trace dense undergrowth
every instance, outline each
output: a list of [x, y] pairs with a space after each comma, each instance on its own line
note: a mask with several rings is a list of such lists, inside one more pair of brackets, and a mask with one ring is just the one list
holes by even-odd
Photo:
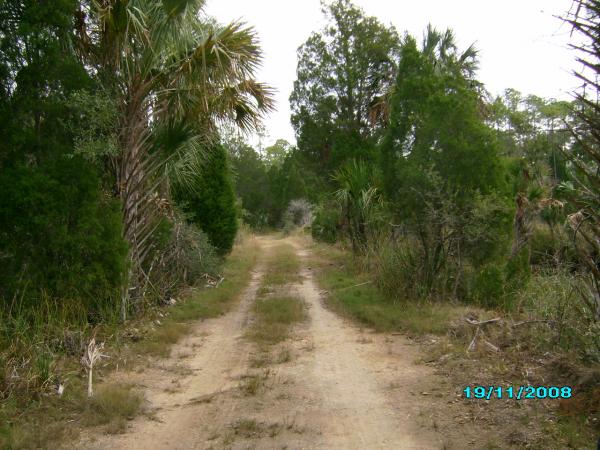
[[[126, 421], [143, 411], [143, 398], [132, 387], [110, 383], [110, 372], [116, 368], [121, 370], [143, 365], [147, 357], [168, 357], [170, 347], [185, 335], [192, 322], [221, 315], [234, 304], [249, 281], [257, 256], [258, 249], [252, 237], [247, 236], [238, 243], [219, 271], [222, 280], [217, 287], [205, 287], [208, 280], [199, 281], [197, 286], [187, 287], [180, 292], [174, 305], [150, 308], [141, 316], [124, 324], [117, 321], [98, 324], [93, 328], [84, 322], [82, 327], [73, 322], [61, 322], [50, 316], [45, 327], [40, 325], [44, 322], [39, 316], [40, 327], [18, 335], [11, 335], [10, 346], [4, 345], [0, 351], [2, 359], [2, 395], [0, 402], [0, 448], [42, 448], [56, 446], [67, 439], [74, 439], [82, 427], [104, 425], [107, 432], [118, 433], [125, 429]], [[86, 377], [79, 362], [83, 348], [91, 336], [106, 344], [102, 352], [108, 356], [95, 371], [94, 380], [100, 385], [93, 398], [86, 398]], [[59, 396], [56, 391], [59, 385], [64, 385], [64, 393]]]
[[[585, 334], [587, 329], [570, 302], [575, 302], [571, 276], [560, 271], [542, 271], [533, 274], [526, 287], [518, 294], [517, 305], [512, 309], [490, 309], [482, 305], [462, 301], [442, 302], [429, 299], [408, 298], [404, 292], [381, 289], [376, 280], [382, 275], [366, 270], [370, 266], [341, 247], [314, 243], [312, 260], [319, 283], [326, 289], [326, 300], [329, 307], [367, 327], [378, 331], [403, 333], [421, 343], [427, 351], [424, 361], [435, 366], [458, 386], [473, 384], [484, 385], [515, 385], [572, 385], [575, 393], [572, 399], [548, 402], [538, 407], [529, 404], [523, 411], [514, 410], [518, 405], [506, 405], [496, 408], [486, 407], [486, 413], [492, 422], [517, 425], [521, 419], [538, 417], [529, 437], [522, 442], [537, 448], [586, 448], [600, 430], [600, 372], [594, 358], [586, 354]], [[484, 332], [469, 351], [477, 328], [466, 321], [481, 321], [500, 318], [500, 320], [482, 328]]]

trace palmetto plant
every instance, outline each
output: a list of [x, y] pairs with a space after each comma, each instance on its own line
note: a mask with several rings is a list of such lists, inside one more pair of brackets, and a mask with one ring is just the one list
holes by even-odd
[[342, 209], [344, 220], [348, 229], [353, 247], [355, 253], [364, 249], [367, 242], [369, 228], [377, 218], [377, 214], [380, 210], [381, 200], [378, 189], [373, 184], [373, 176], [371, 168], [364, 161], [353, 160], [337, 171], [333, 178], [340, 188], [333, 194]]
[[[581, 238], [578, 243], [578, 250], [581, 260], [588, 271], [587, 288], [582, 297], [594, 321], [600, 322], [600, 104], [598, 100], [600, 65], [600, 0], [577, 0], [572, 3], [577, 9], [565, 19], [584, 40], [583, 44], [574, 47], [581, 55], [576, 59], [585, 68], [577, 74], [584, 84], [584, 88], [576, 96], [583, 109], [575, 112], [581, 124], [571, 130], [580, 150], [579, 154], [568, 154], [573, 165], [573, 173], [574, 183], [566, 183], [562, 186], [569, 194], [578, 211], [569, 217], [569, 222], [576, 234]], [[585, 93], [585, 86], [591, 87], [595, 95], [591, 97]]]
[[130, 290], [134, 289], [152, 250], [151, 238], [158, 225], [160, 216], [169, 210], [168, 174], [175, 175], [184, 184], [191, 174], [197, 173], [207, 143], [214, 138], [218, 123], [232, 121], [246, 130], [256, 126], [264, 113], [272, 108], [272, 92], [267, 86], [254, 80], [253, 76], [261, 61], [261, 54], [254, 31], [239, 22], [221, 26], [201, 17], [203, 0], [91, 0], [84, 3], [78, 13], [77, 34], [79, 51], [86, 62], [115, 97], [118, 108], [118, 153], [110, 158], [110, 167], [115, 179], [115, 193], [122, 200], [124, 237], [129, 245], [131, 267], [128, 286], [124, 289], [122, 314], [125, 318]]

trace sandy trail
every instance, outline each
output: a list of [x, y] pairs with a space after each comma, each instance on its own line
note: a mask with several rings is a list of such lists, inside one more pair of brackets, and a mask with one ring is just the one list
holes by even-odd
[[[324, 307], [308, 261], [309, 254], [300, 241], [260, 238], [259, 242], [267, 253], [272, 246], [287, 241], [293, 245], [302, 261], [302, 281], [288, 287], [289, 291], [305, 301], [309, 309], [310, 320], [295, 328], [291, 338], [272, 351], [286, 350], [292, 356], [283, 363], [270, 362], [266, 367], [252, 367], [251, 362], [258, 350], [243, 337], [250, 316], [249, 309], [259, 287], [264, 270], [260, 261], [239, 305], [229, 315], [199, 323], [187, 339], [174, 347], [170, 358], [142, 374], [132, 374], [130, 381], [144, 387], [147, 399], [156, 412], [155, 420], [140, 418], [133, 421], [128, 431], [123, 435], [88, 437], [77, 448], [112, 449], [218, 449], [223, 448], [258, 449], [433, 449], [442, 447], [440, 436], [426, 424], [425, 403], [413, 396], [420, 392], [423, 380], [433, 377], [431, 369], [415, 363], [418, 351], [402, 337], [379, 335], [360, 330]], [[264, 384], [255, 394], [249, 395], [239, 388], [248, 376], [260, 377]], [[186, 353], [193, 352], [193, 356], [181, 360]]]
[[237, 387], [237, 380], [246, 367], [249, 345], [242, 339], [248, 316], [248, 310], [253, 301], [263, 275], [263, 269], [259, 262], [236, 310], [224, 316], [200, 322], [193, 329], [192, 333], [172, 348], [170, 358], [146, 369], [141, 373], [129, 373], [117, 377], [119, 382], [130, 382], [142, 388], [153, 414], [151, 421], [144, 417], [136, 419], [124, 435], [86, 437], [77, 447], [96, 449], [179, 449], [204, 448], [196, 444], [203, 439], [198, 426], [200, 418], [195, 404], [210, 401], [212, 397], [226, 392]]

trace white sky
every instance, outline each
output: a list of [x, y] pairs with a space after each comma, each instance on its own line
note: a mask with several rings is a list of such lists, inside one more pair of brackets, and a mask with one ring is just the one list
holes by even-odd
[[[569, 99], [569, 95], [579, 83], [570, 73], [576, 66], [574, 60], [575, 54], [568, 47], [570, 29], [554, 16], [563, 16], [572, 5], [570, 0], [408, 0], [353, 0], [369, 15], [375, 16], [386, 25], [393, 24], [401, 34], [407, 31], [420, 40], [428, 23], [440, 29], [450, 28], [454, 30], [460, 49], [464, 49], [473, 42], [479, 50], [480, 68], [478, 77], [494, 95], [507, 88], [512, 87], [526, 94], [534, 94], [549, 98]], [[261, 144], [269, 145], [280, 137], [295, 143], [294, 131], [290, 123], [289, 97], [296, 77], [297, 49], [313, 31], [320, 30], [325, 23], [321, 13], [319, 0], [207, 0], [205, 12], [223, 23], [241, 19], [256, 28], [264, 53], [264, 63], [257, 78], [276, 88], [277, 109], [265, 121], [267, 136]], [[258, 144], [258, 138], [252, 138], [253, 143]]]

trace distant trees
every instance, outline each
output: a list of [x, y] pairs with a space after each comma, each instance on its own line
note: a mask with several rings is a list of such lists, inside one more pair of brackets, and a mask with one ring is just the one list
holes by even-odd
[[302, 199], [314, 201], [323, 193], [323, 180], [314, 173], [310, 164], [297, 148], [290, 145], [287, 141], [280, 139], [273, 145], [266, 148], [262, 154], [238, 139], [231, 139], [224, 144], [230, 152], [235, 181], [236, 192], [241, 201], [242, 209], [242, 216], [247, 223], [256, 228], [281, 226], [284, 220], [283, 216], [291, 201]]
[[400, 42], [399, 36], [394, 28], [382, 25], [377, 19], [368, 16], [348, 0], [338, 0], [322, 6], [329, 23], [323, 31], [313, 33], [299, 49], [298, 74], [290, 100], [292, 111], [292, 123], [296, 131], [299, 152], [318, 165], [314, 166], [318, 173], [325, 175], [325, 179], [346, 161], [353, 158], [374, 159], [375, 130], [370, 119], [370, 112], [374, 101], [385, 93], [394, 79]]

